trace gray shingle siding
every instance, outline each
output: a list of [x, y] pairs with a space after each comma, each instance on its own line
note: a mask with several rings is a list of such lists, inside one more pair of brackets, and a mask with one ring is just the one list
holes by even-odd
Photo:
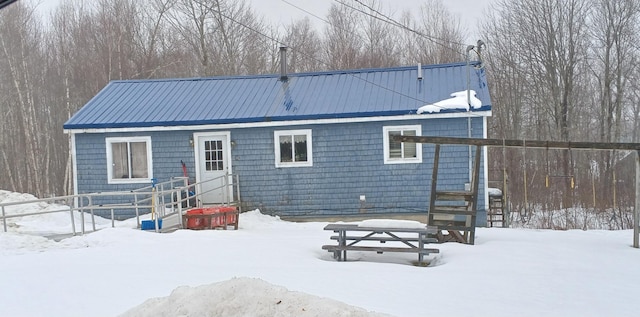
[[[232, 153], [234, 172], [240, 176], [241, 196], [246, 209], [260, 208], [262, 212], [286, 216], [312, 216], [396, 212], [407, 213], [426, 212], [428, 207], [433, 159], [434, 145], [424, 144], [423, 149], [423, 164], [384, 164], [383, 126], [422, 124], [422, 135], [452, 135], [451, 131], [466, 127], [466, 119], [438, 119], [394, 122], [346, 123], [342, 124], [301, 126], [277, 128], [243, 129], [231, 130], [231, 137], [237, 144]], [[313, 167], [275, 168], [273, 136], [274, 130], [311, 129], [313, 141]], [[439, 179], [440, 189], [462, 190], [468, 179], [468, 146], [443, 146]], [[482, 137], [482, 118], [473, 118], [473, 137]], [[360, 203], [359, 196], [365, 194], [366, 202]]]
[[[258, 208], [264, 213], [285, 216], [353, 215], [363, 213], [424, 213], [428, 209], [433, 161], [434, 145], [423, 144], [423, 162], [419, 164], [384, 164], [383, 126], [422, 125], [422, 135], [467, 137], [467, 118], [449, 118], [402, 121], [323, 124], [298, 126], [246, 128], [230, 129], [230, 136], [235, 145], [231, 150], [233, 172], [239, 176], [241, 196], [245, 210]], [[176, 176], [182, 176], [181, 159], [187, 164], [191, 179], [195, 181], [194, 154], [189, 142], [194, 131], [179, 131], [97, 134], [76, 134], [76, 144], [79, 193], [114, 191], [128, 191], [148, 184], [107, 184], [106, 152], [105, 137], [152, 136], [153, 176], [161, 182]], [[312, 129], [313, 167], [275, 168], [274, 131]], [[441, 149], [441, 160], [438, 185], [440, 189], [462, 190], [468, 179], [468, 146], [443, 145]], [[476, 117], [472, 119], [472, 137], [482, 137], [483, 118]], [[132, 211], [121, 210], [116, 213], [119, 218], [133, 216]], [[112, 198], [99, 202], [105, 204], [125, 201]], [[482, 187], [479, 206], [484, 206]], [[365, 195], [366, 199], [364, 203], [359, 200], [360, 195]]]

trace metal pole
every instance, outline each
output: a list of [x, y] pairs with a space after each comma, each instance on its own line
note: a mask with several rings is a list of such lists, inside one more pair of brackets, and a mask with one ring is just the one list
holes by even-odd
[[7, 232], [7, 226], [6, 215], [4, 206], [1, 207], [2, 211], [3, 222], [4, 232]]
[[226, 172], [224, 178], [223, 186], [224, 199], [228, 207], [230, 204], [230, 196], [229, 191], [230, 193], [229, 182], [229, 174], [230, 173]]
[[636, 182], [635, 186], [636, 194], [635, 200], [634, 221], [634, 227], [633, 248], [639, 248], [640, 246], [640, 188], [640, 150], [636, 150]]
[[134, 194], [134, 199], [135, 209], [136, 217], [137, 227], [140, 228], [141, 226], [140, 221], [139, 208], [138, 197], [138, 193]]
[[[239, 175], [236, 174], [235, 176], [235, 180], [236, 194], [235, 199], [237, 202], [238, 211], [241, 211], [241, 201], [239, 183]], [[237, 218], [236, 221], [237, 223]]]
[[[176, 202], [177, 202], [176, 206], [177, 210], [177, 214], [179, 223], [181, 229], [184, 228], [182, 208], [182, 202], [183, 204], [182, 195], [184, 189], [185, 191], [185, 187], [181, 188], [179, 186], [179, 190], [174, 193], [180, 197], [181, 198], [176, 198]], [[185, 197], [187, 197], [187, 203], [189, 198], [188, 192], [188, 189], [186, 189], [187, 193], [186, 193]]]
[[70, 212], [72, 229], [73, 231], [73, 236], [77, 235], [76, 234], [76, 232], [75, 221], [73, 212], [74, 210], [73, 201], [69, 199], [67, 204], [69, 208]]
[[503, 186], [502, 201], [503, 223], [502, 222], [503, 227], [509, 227], [509, 222], [510, 218], [507, 206], [507, 199], [508, 195], [507, 190], [507, 178], [506, 161], [506, 157], [505, 148], [503, 145], [502, 149], [502, 153], [503, 175]]
[[90, 210], [92, 222], [93, 229], [94, 233], [96, 231], [95, 220], [95, 216], [93, 207], [92, 198], [91, 196], [87, 196], [88, 198], [88, 206], [90, 207], [89, 211]]
[[[84, 211], [82, 207], [81, 206], [82, 203], [80, 202], [78, 202], [78, 197], [74, 197], [74, 205], [79, 207], [78, 209], [80, 213], [81, 223], [81, 232], [83, 236], [85, 233], [85, 222]], [[81, 202], [82, 198], [80, 198], [80, 200]]]
[[[467, 47], [466, 61], [467, 71], [467, 88], [466, 95], [467, 93], [468, 115], [467, 121], [468, 129], [468, 138], [471, 138], [471, 117], [470, 110], [471, 112], [470, 83], [470, 70], [469, 57], [469, 53], [473, 48], [473, 44]], [[471, 144], [468, 147], [468, 157], [469, 163], [468, 161], [469, 179], [469, 185], [471, 188], [472, 174], [472, 153]]]

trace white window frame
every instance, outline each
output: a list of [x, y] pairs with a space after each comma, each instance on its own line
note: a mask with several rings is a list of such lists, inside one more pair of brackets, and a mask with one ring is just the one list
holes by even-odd
[[405, 131], [415, 131], [416, 136], [422, 136], [421, 125], [406, 125], [404, 126], [384, 126], [383, 129], [384, 157], [384, 164], [397, 164], [418, 163], [422, 163], [422, 143], [416, 143], [416, 158], [404, 158], [404, 144], [403, 142], [401, 152], [403, 157], [399, 158], [390, 158], [390, 144], [389, 131], [400, 131], [402, 134]]
[[[308, 167], [313, 166], [312, 135], [312, 129], [302, 129], [300, 130], [282, 130], [274, 131], [274, 139], [275, 161], [275, 165], [277, 168], [284, 167]], [[296, 135], [305, 135], [307, 142], [307, 161], [299, 162], [281, 162], [280, 147], [280, 136], [293, 136]], [[293, 144], [291, 148], [296, 148]]]
[[[107, 168], [108, 184], [122, 184], [145, 183], [150, 183], [153, 176], [152, 151], [151, 136], [141, 136], [139, 137], [113, 137], [105, 138], [107, 162]], [[147, 173], [148, 177], [144, 178], [113, 178], [113, 162], [112, 143], [131, 143], [133, 142], [146, 142], [147, 168]]]

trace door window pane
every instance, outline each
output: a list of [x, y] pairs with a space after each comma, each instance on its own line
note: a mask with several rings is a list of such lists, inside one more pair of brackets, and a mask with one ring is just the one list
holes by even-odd
[[204, 154], [205, 168], [207, 171], [211, 171], [224, 170], [223, 149], [222, 141], [218, 140], [204, 140]]

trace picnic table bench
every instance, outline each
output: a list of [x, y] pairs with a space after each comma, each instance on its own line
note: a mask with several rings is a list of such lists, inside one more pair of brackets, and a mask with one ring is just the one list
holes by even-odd
[[[332, 231], [338, 234], [330, 237], [331, 240], [336, 240], [338, 244], [332, 245], [323, 245], [322, 249], [333, 252], [333, 257], [339, 261], [347, 261], [347, 251], [373, 251], [379, 254], [386, 252], [405, 252], [418, 254], [418, 264], [422, 265], [424, 261], [424, 256], [433, 253], [439, 253], [439, 249], [425, 247], [427, 244], [437, 242], [437, 239], [429, 236], [437, 233], [437, 228], [425, 226], [423, 227], [389, 227], [371, 226], [355, 224], [343, 224], [333, 223], [324, 227], [324, 230]], [[379, 245], [372, 245], [376, 243], [362, 243], [366, 241], [379, 242]], [[386, 242], [392, 242], [393, 246], [387, 246]]]

